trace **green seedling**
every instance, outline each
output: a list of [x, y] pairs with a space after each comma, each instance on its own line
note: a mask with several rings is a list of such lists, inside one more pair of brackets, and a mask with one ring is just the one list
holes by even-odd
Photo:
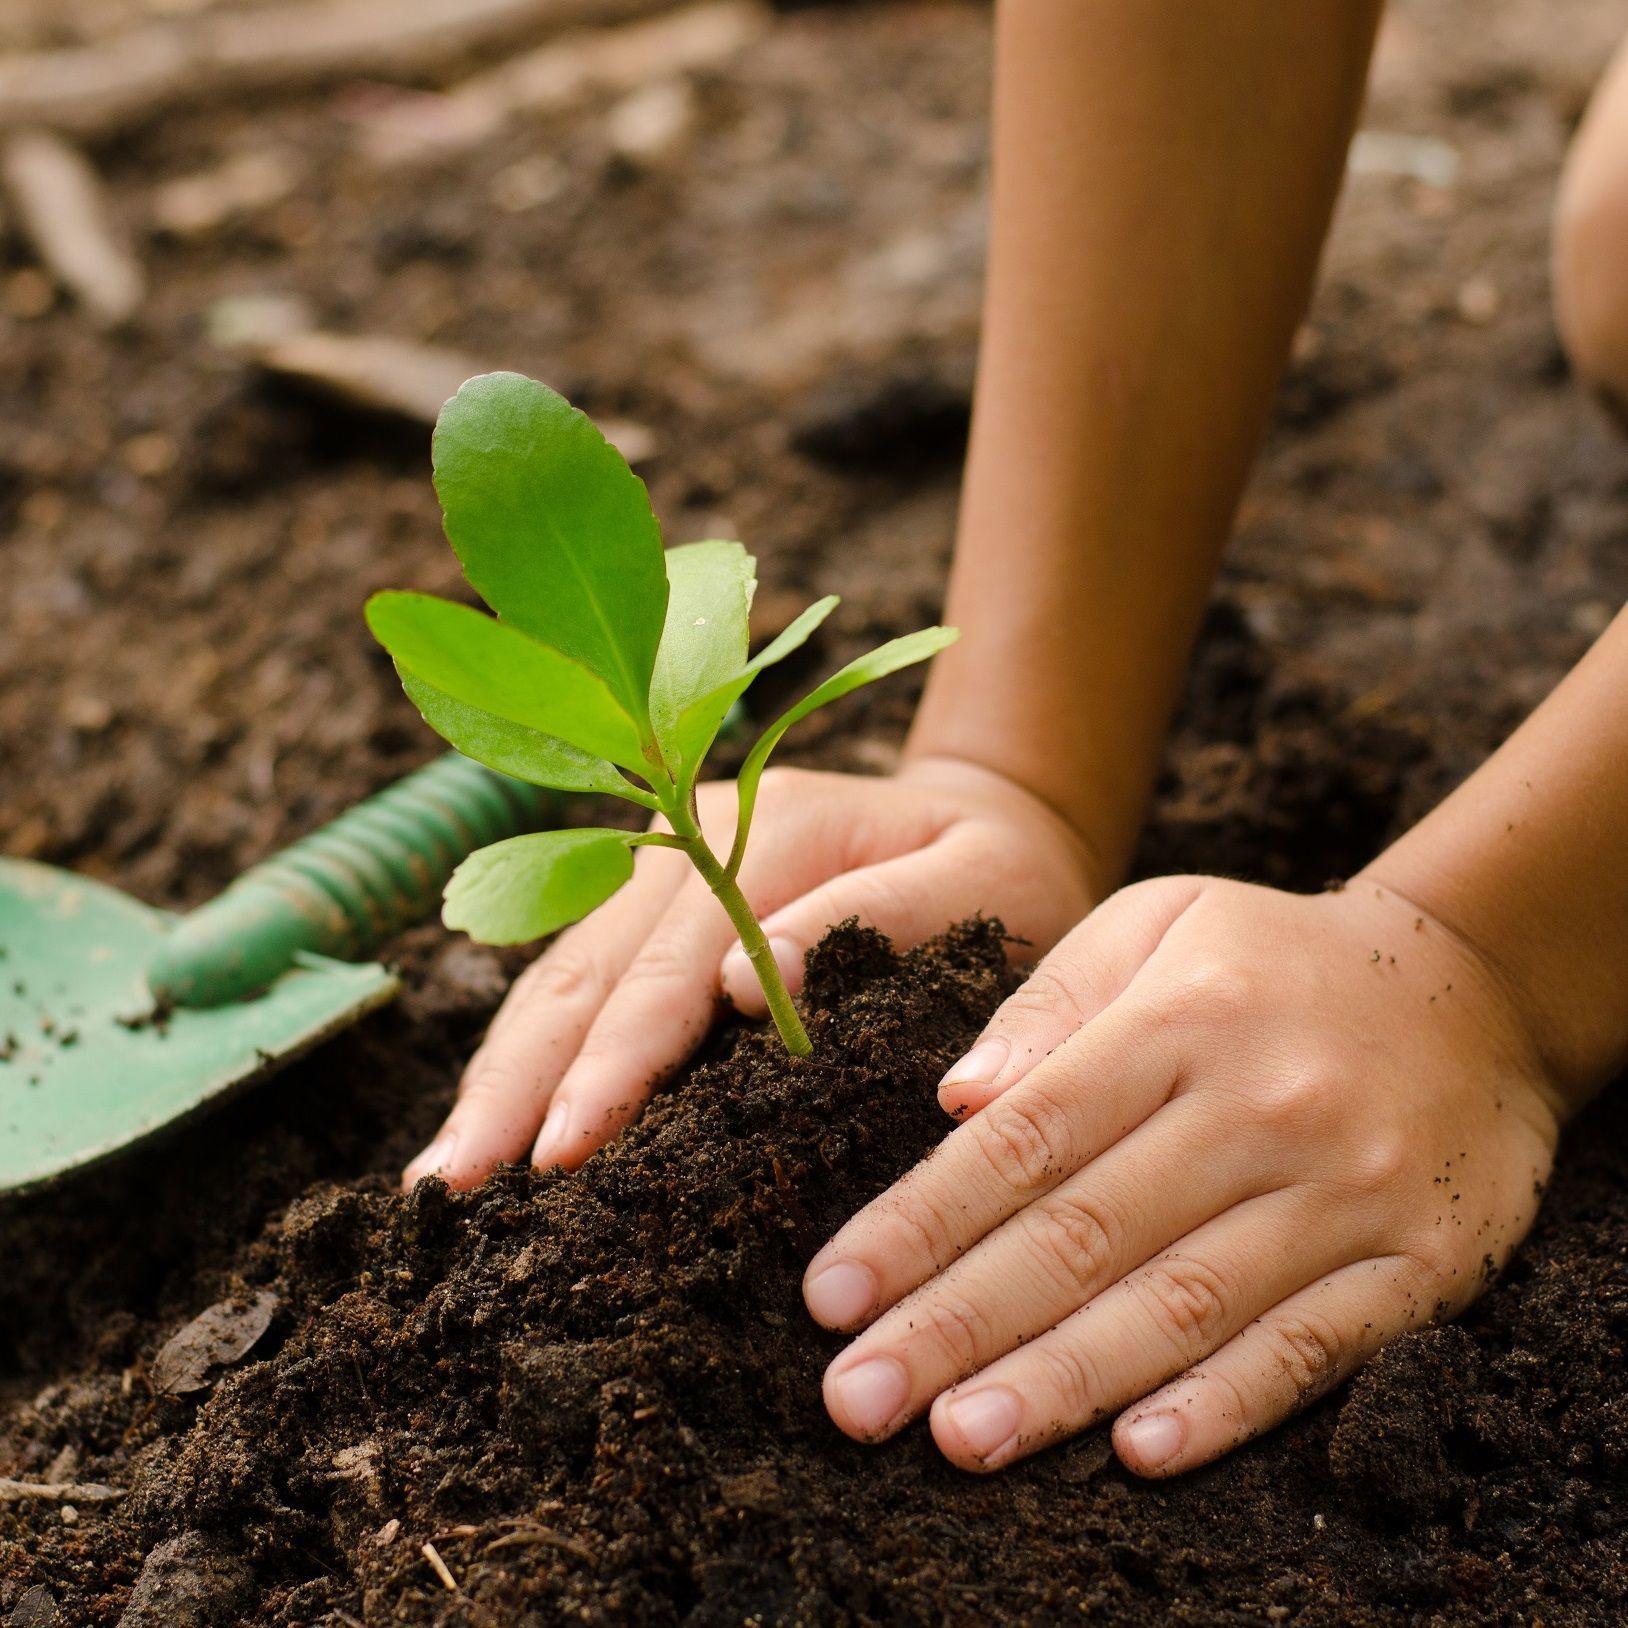
[[565, 791], [613, 794], [664, 818], [666, 830], [569, 829], [522, 835], [479, 850], [458, 867], [445, 890], [443, 920], [482, 942], [509, 945], [546, 936], [590, 913], [632, 877], [634, 848], [656, 844], [685, 852], [727, 912], [762, 986], [776, 1026], [791, 1054], [807, 1056], [811, 1045], [738, 879], [762, 775], [771, 753], [792, 724], [859, 687], [931, 656], [955, 640], [955, 629], [930, 628], [887, 642], [832, 675], [762, 731], [738, 772], [738, 817], [731, 850], [720, 859], [704, 839], [695, 810], [696, 782], [725, 717], [759, 674], [803, 645], [839, 602], [831, 595], [812, 605], [757, 655], [748, 659], [748, 617], [755, 586], [755, 562], [740, 542], [709, 540], [666, 549], [644, 485], [588, 419], [547, 387], [515, 373], [471, 378], [440, 413], [433, 440], [434, 479], [447, 535], [469, 582], [497, 615], [422, 593], [380, 592], [367, 603], [368, 626], [393, 659], [406, 692], [431, 727], [466, 755], [517, 779]]

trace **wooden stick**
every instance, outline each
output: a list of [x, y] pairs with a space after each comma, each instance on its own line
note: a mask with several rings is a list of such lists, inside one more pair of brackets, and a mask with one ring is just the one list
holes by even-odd
[[79, 150], [51, 131], [35, 129], [13, 133], [0, 150], [0, 172], [17, 213], [19, 224], [49, 271], [99, 319], [112, 325], [133, 315], [145, 296], [145, 278], [140, 266], [115, 227], [96, 170]]
[[252, 10], [207, 14], [179, 23], [144, 25], [95, 46], [0, 55], [0, 130], [38, 124], [98, 137], [187, 101], [241, 91], [302, 85], [361, 75], [395, 78], [435, 77], [469, 51], [547, 29], [623, 20], [661, 9], [662, 0], [285, 0], [280, 4]]
[[380, 162], [391, 166], [422, 151], [440, 154], [477, 145], [515, 116], [555, 112], [594, 92], [627, 92], [648, 84], [721, 64], [736, 56], [771, 26], [772, 14], [762, 0], [698, 0], [694, 4], [625, 26], [574, 32], [461, 82], [440, 98], [423, 98], [429, 106], [408, 107], [399, 119], [387, 112], [375, 121], [368, 137], [369, 152]]
[[432, 1542], [426, 1541], [420, 1545], [422, 1554], [446, 1589], [454, 1593], [460, 1593], [459, 1584]]
[[104, 1484], [92, 1483], [39, 1483], [0, 1477], [0, 1503], [36, 1499], [55, 1502], [100, 1503], [115, 1501], [125, 1496], [124, 1491]]

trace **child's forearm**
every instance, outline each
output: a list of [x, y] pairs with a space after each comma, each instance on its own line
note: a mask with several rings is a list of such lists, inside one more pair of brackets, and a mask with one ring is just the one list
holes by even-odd
[[1628, 1062], [1628, 611], [1623, 612], [1561, 685], [1493, 757], [1423, 822], [1394, 845], [1363, 874], [1407, 896], [1466, 939], [1507, 982], [1563, 1099], [1556, 1106], [1570, 1112]]
[[998, 23], [993, 228], [979, 386], [948, 618], [963, 629], [962, 643], [937, 664], [912, 737], [911, 754], [970, 757], [1013, 778], [1066, 815], [1098, 853], [1106, 881], [1115, 880], [1129, 856], [1210, 579], [1311, 283], [1359, 101], [1379, 0], [1331, 0], [1291, 7], [1263, 0], [1000, 0]]

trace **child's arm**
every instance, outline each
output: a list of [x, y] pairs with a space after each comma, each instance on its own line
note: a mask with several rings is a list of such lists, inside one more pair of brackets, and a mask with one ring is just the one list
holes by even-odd
[[1199, 1466], [1319, 1395], [1398, 1333], [1468, 1304], [1531, 1225], [1560, 1123], [1628, 1061], [1628, 610], [1558, 690], [1475, 777], [1343, 890], [1310, 899], [1206, 878], [1171, 878], [1123, 890], [1065, 939], [946, 1078], [940, 1100], [969, 1119], [937, 1153], [852, 1221], [812, 1263], [805, 1288], [811, 1311], [830, 1326], [873, 1325], [831, 1364], [825, 1390], [834, 1419], [855, 1436], [882, 1437], [926, 1409], [942, 1451], [967, 1468], [993, 1468], [1119, 1411], [1115, 1446], [1131, 1469], [1160, 1476]]
[[[1225, 532], [1308, 289], [1358, 103], [1378, 0], [1287, 7], [1268, 0], [1001, 0], [991, 273], [971, 461], [949, 613], [964, 637], [938, 664], [900, 775], [884, 780], [801, 774], [768, 781], [742, 882], [795, 988], [804, 949], [851, 913], [907, 944], [976, 909], [995, 915], [1043, 951], [1117, 880], [1135, 836], [1169, 710]], [[675, 854], [643, 850], [633, 883], [588, 921], [566, 933], [517, 984], [470, 1067], [448, 1125], [407, 1171], [470, 1186], [507, 1158], [575, 1165], [611, 1136], [705, 1031], [724, 992], [747, 1012], [762, 1012], [761, 995], [718, 905]], [[732, 787], [702, 788], [702, 827], [729, 845]]]
[[1288, 5], [1268, 0], [1001, 0], [997, 13], [993, 222], [977, 398], [946, 620], [962, 628], [961, 642], [935, 661], [911, 742], [912, 752], [969, 757], [1027, 786], [1076, 823], [1118, 877], [1134, 843], [1194, 633], [1310, 287], [1360, 101], [1380, 0]]

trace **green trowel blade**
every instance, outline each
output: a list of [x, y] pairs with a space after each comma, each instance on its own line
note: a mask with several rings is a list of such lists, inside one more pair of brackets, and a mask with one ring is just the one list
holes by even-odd
[[212, 1008], [156, 1012], [147, 984], [147, 968], [174, 918], [100, 883], [32, 862], [0, 858], [0, 1192], [25, 1189], [111, 1155], [212, 1103], [223, 1094], [277, 1068], [394, 994], [395, 978], [378, 964], [353, 965], [307, 954], [259, 997]]

